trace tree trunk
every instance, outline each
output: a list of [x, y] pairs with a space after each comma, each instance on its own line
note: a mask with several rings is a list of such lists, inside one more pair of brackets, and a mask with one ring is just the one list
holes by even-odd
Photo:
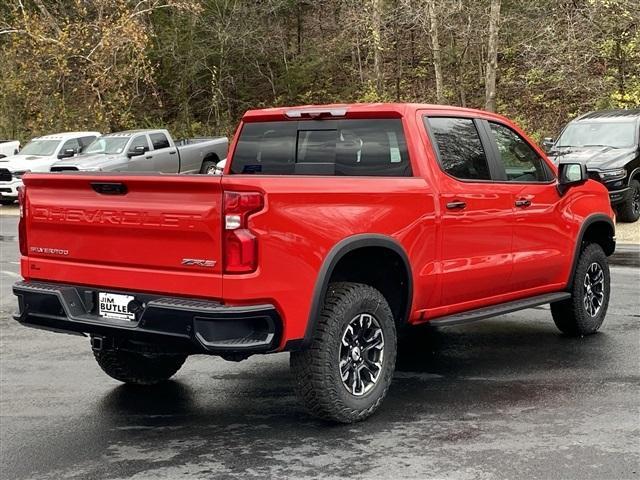
[[487, 48], [486, 74], [485, 79], [485, 110], [495, 113], [496, 105], [496, 80], [497, 62], [498, 38], [500, 15], [500, 10], [501, 0], [491, 0], [489, 24], [489, 36]]
[[[398, 15], [394, 15], [394, 45], [396, 65], [395, 66], [395, 100], [400, 103], [401, 99], [401, 90], [402, 68], [402, 56], [400, 50], [401, 31], [398, 19]], [[397, 0], [394, 6], [395, 11], [399, 11], [399, 1]]]
[[446, 100], [444, 96], [443, 88], [442, 65], [437, 18], [435, 8], [435, 0], [427, 0], [427, 15], [429, 22], [429, 29], [431, 45], [436, 86], [436, 98], [438, 104], [445, 104]]
[[621, 46], [621, 34], [616, 36], [615, 51], [617, 67], [617, 73], [618, 93], [623, 97], [625, 93], [625, 55]]
[[302, 52], [302, 30], [303, 18], [302, 5], [298, 4], [297, 7], [296, 29], [297, 31], [297, 55], [300, 56]]
[[382, 96], [383, 90], [382, 57], [381, 27], [382, 19], [382, 15], [381, 11], [382, 7], [382, 0], [372, 0], [372, 35], [374, 55], [374, 77], [377, 94]]

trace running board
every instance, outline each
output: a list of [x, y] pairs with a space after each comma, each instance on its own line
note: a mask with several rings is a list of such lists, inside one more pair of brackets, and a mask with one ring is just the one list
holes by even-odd
[[434, 326], [450, 326], [464, 324], [493, 317], [537, 306], [567, 299], [572, 296], [566, 292], [557, 292], [504, 303], [455, 314], [439, 317], [427, 322]]

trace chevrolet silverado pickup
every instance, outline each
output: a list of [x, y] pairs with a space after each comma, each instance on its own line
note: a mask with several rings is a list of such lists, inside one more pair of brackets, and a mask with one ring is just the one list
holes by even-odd
[[227, 156], [228, 141], [227, 137], [198, 138], [186, 139], [175, 142], [167, 130], [161, 129], [153, 130], [133, 130], [113, 133], [102, 136], [87, 147], [83, 154], [75, 158], [57, 162], [51, 168], [51, 172], [72, 171], [117, 171], [171, 173], [214, 173], [216, 164]]
[[24, 177], [19, 228], [22, 280], [12, 287], [20, 307], [15, 319], [26, 326], [89, 336], [96, 362], [108, 375], [123, 382], [143, 384], [162, 382], [176, 373], [190, 354], [208, 354], [239, 362], [253, 354], [289, 351], [295, 389], [312, 414], [331, 421], [348, 423], [364, 419], [378, 409], [392, 382], [399, 334], [418, 324], [455, 325], [549, 303], [552, 318], [562, 333], [581, 337], [598, 331], [608, 309], [610, 280], [607, 257], [615, 250], [614, 217], [604, 185], [589, 179], [583, 163], [553, 164], [519, 128], [501, 116], [471, 109], [415, 104], [360, 104], [265, 109], [247, 112], [240, 123], [222, 176], [91, 173], [29, 174]]

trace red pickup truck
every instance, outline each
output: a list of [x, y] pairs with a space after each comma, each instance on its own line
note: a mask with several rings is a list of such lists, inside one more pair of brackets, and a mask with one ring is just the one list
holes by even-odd
[[124, 382], [148, 384], [166, 380], [179, 369], [189, 354], [211, 354], [238, 361], [253, 354], [288, 351], [296, 389], [311, 413], [333, 421], [352, 422], [366, 418], [379, 407], [391, 383], [396, 357], [397, 334], [425, 321], [440, 326], [459, 324], [548, 303], [555, 323], [567, 335], [586, 335], [598, 331], [608, 309], [610, 281], [607, 259], [615, 250], [614, 217], [605, 187], [589, 178], [581, 163], [554, 165], [520, 129], [503, 117], [476, 110], [416, 104], [373, 104], [278, 108], [246, 112], [237, 131], [223, 176], [87, 173], [27, 174], [23, 179], [19, 233], [23, 281], [13, 286], [20, 305], [16, 320], [28, 326], [89, 335], [96, 360], [107, 374]]

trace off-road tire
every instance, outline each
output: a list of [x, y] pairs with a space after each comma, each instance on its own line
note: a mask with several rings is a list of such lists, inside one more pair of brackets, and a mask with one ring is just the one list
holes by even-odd
[[106, 374], [115, 379], [128, 384], [151, 385], [165, 381], [175, 374], [179, 370], [186, 360], [186, 355], [150, 355], [120, 350], [102, 350], [98, 351], [94, 350], [94, 356], [98, 364]]
[[615, 207], [620, 221], [630, 223], [636, 222], [640, 217], [640, 181], [637, 179], [632, 179], [629, 185], [628, 199], [623, 203]]
[[[551, 304], [551, 313], [556, 326], [564, 333], [571, 336], [584, 336], [596, 333], [603, 323], [607, 311], [610, 294], [610, 273], [607, 258], [600, 245], [592, 243], [585, 245], [580, 254], [572, 283], [570, 287], [571, 298]], [[602, 269], [604, 276], [603, 300], [599, 310], [594, 317], [588, 313], [584, 303], [585, 288], [584, 284], [587, 271], [593, 263], [599, 264]]]
[[202, 164], [200, 172], [200, 174], [207, 174], [210, 168], [213, 167], [215, 168], [216, 164], [216, 162], [214, 161], [204, 161]]
[[[356, 283], [342, 282], [329, 284], [323, 307], [317, 322], [310, 346], [305, 350], [291, 353], [290, 362], [296, 392], [310, 412], [314, 415], [326, 420], [342, 423], [352, 423], [366, 419], [378, 409], [386, 395], [394, 373], [397, 349], [396, 330], [392, 312], [384, 296], [376, 289], [370, 286]], [[339, 369], [340, 353], [343, 330], [357, 316], [362, 313], [369, 314], [375, 317], [384, 336], [384, 347], [382, 365], [378, 378], [371, 390], [361, 396], [355, 396], [344, 387]]]

